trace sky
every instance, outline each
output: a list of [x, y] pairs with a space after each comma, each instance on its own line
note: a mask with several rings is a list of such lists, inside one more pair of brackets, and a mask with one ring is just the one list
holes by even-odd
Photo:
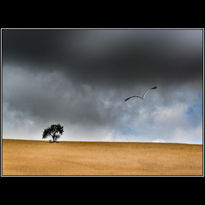
[[[65, 128], [60, 140], [76, 141], [111, 141], [134, 142], [162, 142], [181, 143], [202, 144], [202, 86], [203, 56], [202, 49], [203, 31], [198, 29], [75, 29], [2, 29], [3, 103], [3, 138], [37, 140], [42, 140], [43, 130], [52, 124], [59, 123]], [[149, 91], [144, 101], [134, 98], [124, 103], [125, 98], [135, 95], [141, 95], [149, 88], [157, 85], [157, 89]]]

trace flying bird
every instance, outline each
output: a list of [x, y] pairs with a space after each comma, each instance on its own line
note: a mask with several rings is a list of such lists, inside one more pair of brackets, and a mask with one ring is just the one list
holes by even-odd
[[144, 100], [147, 93], [152, 89], [157, 89], [157, 86], [155, 86], [146, 90], [142, 97], [140, 96], [132, 96], [125, 99], [124, 101], [127, 101], [132, 98], [136, 97], [142, 99], [140, 100]]

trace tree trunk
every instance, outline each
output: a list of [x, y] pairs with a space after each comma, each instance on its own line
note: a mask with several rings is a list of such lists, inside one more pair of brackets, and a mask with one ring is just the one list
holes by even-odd
[[56, 136], [54, 136], [56, 135], [52, 136], [53, 140], [53, 142], [56, 142]]

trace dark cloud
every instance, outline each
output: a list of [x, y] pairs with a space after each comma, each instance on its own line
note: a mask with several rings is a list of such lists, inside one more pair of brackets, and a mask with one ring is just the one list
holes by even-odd
[[131, 85], [146, 82], [165, 82], [170, 81], [179, 83], [193, 79], [200, 79], [202, 71], [202, 30], [3, 30], [3, 56], [5, 64], [10, 62], [29, 65], [31, 69], [38, 70], [46, 69], [57, 70], [71, 77], [86, 83], [95, 84], [107, 84], [120, 86], [123, 85]]

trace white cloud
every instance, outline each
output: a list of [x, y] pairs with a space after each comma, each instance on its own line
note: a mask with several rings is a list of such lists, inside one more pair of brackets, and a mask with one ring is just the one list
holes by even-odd
[[[39, 139], [40, 141], [44, 129], [52, 123], [61, 123], [66, 130], [60, 140], [107, 141], [136, 141], [169, 142], [201, 143], [202, 139], [202, 125], [192, 123], [200, 113], [191, 116], [187, 116], [186, 112], [189, 107], [196, 103], [201, 103], [201, 98], [198, 97], [199, 90], [197, 86], [191, 84], [185, 89], [186, 85], [181, 86], [166, 93], [160, 88], [155, 92], [150, 92], [145, 101], [133, 99], [124, 104], [123, 99], [129, 94], [129, 90], [122, 91], [111, 89], [97, 89], [86, 84], [77, 85], [67, 79], [57, 73], [52, 73], [48, 75], [34, 75], [19, 68], [18, 72], [12, 69], [4, 72], [6, 79], [14, 79], [10, 81], [4, 81], [3, 124], [3, 138]], [[48, 108], [57, 115], [52, 115], [43, 109], [39, 112], [40, 107]], [[25, 109], [30, 108], [29, 103], [33, 104], [33, 110]], [[137, 88], [139, 93], [143, 87]], [[10, 105], [15, 100], [16, 104]], [[15, 74], [15, 78], [11, 77]], [[127, 129], [129, 131], [122, 132]], [[61, 87], [65, 88], [62, 91]], [[94, 120], [90, 121], [92, 117]], [[22, 98], [26, 99], [22, 101]]]
[[153, 142], [161, 142], [159, 143], [163, 142], [167, 142], [166, 141], [160, 138], [157, 138], [152, 141]]
[[182, 129], [179, 128], [175, 130], [174, 131], [172, 134], [171, 138], [172, 142], [176, 142], [193, 143], [202, 144], [202, 125], [198, 125], [196, 128], [192, 128]]

